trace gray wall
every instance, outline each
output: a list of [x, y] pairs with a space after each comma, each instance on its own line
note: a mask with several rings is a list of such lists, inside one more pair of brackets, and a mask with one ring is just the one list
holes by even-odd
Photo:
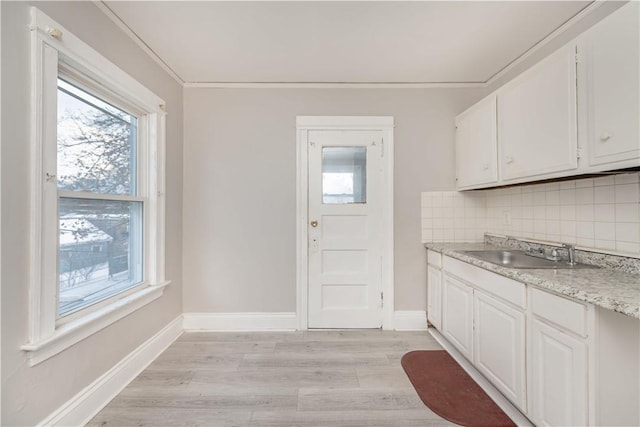
[[394, 116], [395, 120], [395, 303], [395, 310], [424, 310], [426, 306], [426, 276], [425, 251], [421, 241], [420, 191], [454, 189], [454, 117], [486, 93], [480, 89], [185, 89], [184, 253], [184, 312], [296, 312], [295, 272], [296, 150], [296, 115], [371, 115]]
[[38, 5], [43, 11], [164, 99], [167, 104], [167, 193], [166, 276], [173, 282], [161, 298], [33, 368], [28, 367], [25, 353], [18, 349], [28, 338], [29, 216], [30, 211], [29, 190], [29, 90], [29, 2], [1, 2], [2, 12], [2, 230], [2, 335], [1, 357], [2, 361], [2, 425], [33, 425], [41, 420], [109, 369], [182, 312], [181, 278], [182, 274], [182, 136], [183, 131], [182, 88], [173, 80], [90, 2], [44, 2]]

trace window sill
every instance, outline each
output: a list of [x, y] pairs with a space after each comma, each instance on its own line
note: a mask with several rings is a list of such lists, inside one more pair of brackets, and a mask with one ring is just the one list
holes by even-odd
[[53, 334], [37, 342], [25, 344], [20, 348], [28, 353], [29, 366], [34, 366], [55, 355], [137, 310], [162, 296], [165, 287], [170, 284], [170, 280], [159, 284], [149, 286], [137, 292], [127, 296], [75, 320], [58, 327]]

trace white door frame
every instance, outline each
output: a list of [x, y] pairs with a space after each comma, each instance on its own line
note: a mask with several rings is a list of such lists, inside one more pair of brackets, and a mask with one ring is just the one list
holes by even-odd
[[387, 330], [394, 330], [394, 271], [393, 258], [394, 241], [393, 212], [394, 194], [393, 180], [394, 150], [393, 139], [394, 119], [390, 116], [296, 116], [297, 141], [296, 146], [296, 216], [297, 220], [296, 231], [296, 289], [297, 293], [296, 310], [298, 330], [308, 330], [308, 207], [307, 203], [308, 193], [308, 150], [307, 137], [310, 130], [375, 130], [383, 132], [383, 152], [382, 165], [384, 178], [382, 191], [383, 197], [382, 228], [382, 261], [381, 286], [384, 297], [382, 312], [382, 329]]

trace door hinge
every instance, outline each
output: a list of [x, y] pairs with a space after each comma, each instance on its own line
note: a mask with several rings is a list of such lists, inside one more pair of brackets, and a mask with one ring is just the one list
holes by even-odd
[[381, 157], [384, 157], [384, 139], [382, 138], [381, 142], [380, 153]]
[[380, 293], [381, 301], [381, 306], [383, 309], [384, 305], [384, 293], [382, 292]]
[[580, 148], [577, 148], [576, 151], [576, 156], [577, 160], [580, 160], [581, 156], [581, 152]]

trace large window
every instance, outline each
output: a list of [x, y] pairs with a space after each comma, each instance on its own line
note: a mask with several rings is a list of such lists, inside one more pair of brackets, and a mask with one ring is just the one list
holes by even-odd
[[22, 349], [29, 352], [30, 363], [36, 364], [159, 297], [167, 283], [164, 275], [164, 101], [37, 9], [32, 7], [33, 156], [32, 161], [32, 276], [30, 282], [30, 338]]
[[58, 78], [57, 98], [57, 176], [59, 231], [58, 254], [58, 317], [64, 316], [130, 288], [143, 282], [142, 231], [144, 227], [142, 213], [145, 200], [137, 195], [138, 170], [137, 161], [137, 117], [80, 88], [69, 81]]

